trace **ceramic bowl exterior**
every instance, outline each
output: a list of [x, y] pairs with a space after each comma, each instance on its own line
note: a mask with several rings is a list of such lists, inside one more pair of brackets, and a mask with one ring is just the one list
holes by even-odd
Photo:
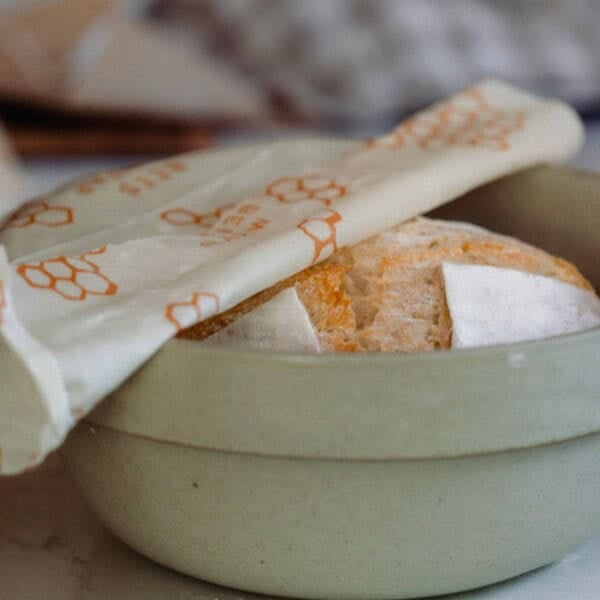
[[[448, 593], [488, 584], [549, 563], [600, 529], [600, 368], [600, 329], [534, 342], [479, 349], [407, 355], [313, 356], [240, 352], [229, 349], [208, 349], [192, 341], [172, 340], [72, 432], [63, 454], [83, 493], [105, 524], [119, 537], [150, 558], [188, 574], [228, 586], [282, 596], [314, 598], [402, 598]], [[600, 289], [600, 179], [561, 168], [542, 167], [489, 184], [437, 211], [434, 216], [471, 221], [539, 245], [576, 263], [596, 287]]]
[[65, 450], [68, 466], [88, 502], [107, 527], [129, 545], [153, 560], [182, 572], [217, 584], [271, 595], [321, 599], [415, 598], [469, 589], [505, 579], [556, 560], [600, 529], [600, 460], [600, 434], [536, 448], [451, 459], [373, 461], [290, 459], [189, 448], [126, 434], [83, 423], [71, 434]]

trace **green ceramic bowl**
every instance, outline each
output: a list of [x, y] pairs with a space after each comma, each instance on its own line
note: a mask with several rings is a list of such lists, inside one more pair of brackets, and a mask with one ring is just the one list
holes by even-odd
[[[448, 593], [492, 583], [552, 562], [600, 529], [600, 329], [536, 342], [471, 350], [407, 355], [311, 356], [243, 352], [209, 348], [184, 340], [172, 341], [71, 433], [63, 454], [85, 497], [107, 527], [127, 543], [154, 560], [188, 574], [231, 587], [277, 595], [310, 598], [405, 598]], [[574, 261], [594, 284], [600, 288], [600, 179], [565, 169], [543, 167], [493, 183], [437, 211], [439, 217], [467, 220], [522, 238]]]

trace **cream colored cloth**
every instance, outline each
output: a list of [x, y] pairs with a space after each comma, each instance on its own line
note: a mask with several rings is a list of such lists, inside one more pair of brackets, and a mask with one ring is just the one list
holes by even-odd
[[142, 364], [177, 331], [227, 309], [284, 278], [328, 257], [337, 248], [355, 243], [446, 202], [494, 178], [534, 164], [568, 159], [582, 144], [582, 126], [573, 111], [562, 104], [541, 100], [496, 81], [486, 81], [407, 121], [385, 137], [368, 142], [345, 145], [335, 141], [301, 140], [189, 155], [81, 181], [22, 207], [0, 234], [7, 256], [0, 258], [1, 319], [0, 368], [10, 374], [0, 396], [0, 441], [3, 473], [14, 473], [38, 462], [60, 443], [73, 424]]

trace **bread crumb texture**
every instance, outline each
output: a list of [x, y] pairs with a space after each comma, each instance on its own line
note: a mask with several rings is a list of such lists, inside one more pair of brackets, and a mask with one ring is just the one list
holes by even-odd
[[452, 325], [446, 301], [441, 266], [443, 262], [486, 265], [514, 269], [555, 278], [578, 287], [591, 290], [591, 286], [572, 264], [525, 243], [469, 224], [418, 218], [395, 227], [353, 247], [341, 249], [325, 262], [305, 270], [250, 298], [229, 310], [180, 332], [177, 337], [196, 340], [205, 339], [265, 302], [287, 287], [294, 286], [313, 323], [323, 350], [333, 352], [411, 352], [451, 348]]

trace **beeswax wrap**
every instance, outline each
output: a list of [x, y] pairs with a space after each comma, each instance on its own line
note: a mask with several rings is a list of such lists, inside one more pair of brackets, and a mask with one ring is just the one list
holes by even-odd
[[0, 233], [0, 363], [3, 381], [0, 397], [0, 445], [2, 449], [2, 473], [14, 473], [40, 462], [48, 452], [59, 445], [73, 425], [181, 329], [223, 311], [288, 276], [322, 260], [342, 246], [351, 245], [446, 202], [490, 180], [534, 164], [567, 160], [580, 146], [583, 130], [575, 113], [565, 105], [536, 98], [497, 81], [485, 81], [413, 117], [382, 138], [340, 146], [339, 141], [301, 140], [193, 154], [85, 179], [21, 206], [5, 223]]

